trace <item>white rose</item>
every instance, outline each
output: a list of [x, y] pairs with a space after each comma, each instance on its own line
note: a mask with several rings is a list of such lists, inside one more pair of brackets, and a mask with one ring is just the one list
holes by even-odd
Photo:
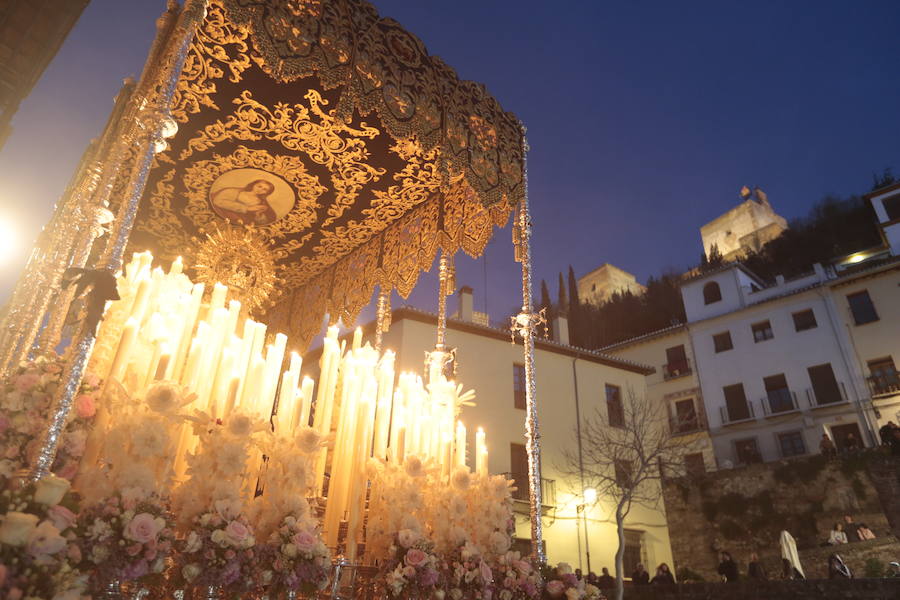
[[192, 563], [185, 566], [182, 570], [182, 574], [187, 581], [191, 581], [195, 579], [202, 571], [198, 565]]
[[282, 546], [282, 551], [287, 557], [293, 558], [297, 556], [298, 551], [296, 545], [289, 543]]
[[573, 571], [571, 565], [565, 562], [558, 563], [557, 569], [556, 569], [559, 575], [573, 574]]
[[63, 498], [70, 487], [70, 482], [65, 479], [49, 474], [36, 482], [34, 497], [35, 502], [50, 506], [58, 504]]
[[579, 600], [580, 596], [580, 591], [576, 588], [568, 588], [565, 593], [567, 600]]
[[200, 538], [195, 531], [191, 531], [188, 536], [186, 542], [184, 551], [187, 553], [194, 553], [198, 551], [202, 547], [202, 542]]
[[159, 413], [166, 414], [174, 412], [181, 405], [181, 390], [179, 386], [170, 382], [155, 382], [148, 390], [146, 396], [146, 401], [150, 409]]
[[29, 537], [36, 527], [39, 520], [36, 515], [18, 512], [9, 512], [5, 516], [0, 527], [0, 542], [8, 545], [17, 547], [25, 545]]
[[212, 532], [211, 537], [212, 542], [221, 545], [219, 546], [224, 546], [228, 544], [227, 536], [224, 530], [220, 529], [217, 529]]

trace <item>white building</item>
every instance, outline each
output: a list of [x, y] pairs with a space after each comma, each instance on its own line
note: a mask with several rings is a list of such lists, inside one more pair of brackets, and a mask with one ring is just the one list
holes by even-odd
[[900, 181], [893, 184], [877, 189], [865, 196], [872, 204], [876, 214], [885, 244], [889, 247], [893, 255], [900, 255]]
[[[549, 562], [565, 561], [588, 572], [588, 567], [598, 573], [603, 565], [613, 571], [617, 539], [612, 503], [601, 496], [595, 504], [586, 506], [580, 482], [563, 477], [564, 449], [577, 450], [579, 425], [598, 411], [618, 410], [630, 389], [639, 394], [645, 393], [645, 376], [653, 372], [652, 368], [612, 356], [573, 347], [563, 342], [537, 339], [535, 352], [537, 391], [542, 452], [544, 541]], [[525, 383], [521, 341], [513, 345], [508, 328], [490, 327], [473, 321], [470, 291], [464, 287], [459, 299], [459, 318], [448, 319], [446, 344], [457, 349], [458, 381], [477, 392], [476, 406], [463, 408], [461, 419], [470, 431], [482, 426], [487, 434], [490, 473], [506, 473], [516, 481], [516, 535], [519, 548], [527, 553], [530, 546], [530, 531], [525, 440]], [[426, 352], [434, 349], [437, 317], [433, 314], [409, 308], [394, 309], [390, 329], [384, 336], [384, 348], [396, 351], [396, 372], [408, 370], [422, 371]], [[666, 520], [661, 503], [657, 510], [636, 506], [628, 517], [626, 537], [626, 575], [638, 561], [650, 565], [672, 561]], [[305, 359], [308, 363], [318, 358], [314, 352]], [[371, 339], [372, 323], [365, 327]]]

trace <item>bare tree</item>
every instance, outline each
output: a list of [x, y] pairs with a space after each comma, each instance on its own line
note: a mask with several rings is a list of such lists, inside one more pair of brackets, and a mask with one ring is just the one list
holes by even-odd
[[611, 499], [614, 503], [618, 542], [615, 558], [616, 584], [616, 600], [622, 600], [624, 591], [623, 559], [625, 546], [625, 520], [635, 503], [653, 508], [658, 505], [662, 496], [662, 479], [681, 476], [685, 473], [683, 456], [695, 447], [694, 436], [679, 435], [689, 423], [672, 423], [665, 407], [636, 394], [629, 387], [625, 401], [620, 398], [607, 401], [607, 407], [598, 407], [592, 415], [587, 416], [576, 430], [577, 446], [564, 449], [564, 464], [562, 471], [567, 478], [578, 481], [583, 489], [596, 488], [598, 497]]

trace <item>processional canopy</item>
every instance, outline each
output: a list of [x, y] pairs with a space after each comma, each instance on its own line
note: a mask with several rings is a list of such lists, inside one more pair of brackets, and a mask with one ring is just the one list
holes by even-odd
[[131, 241], [133, 249], [151, 249], [163, 259], [184, 255], [203, 278], [252, 291], [272, 287], [274, 306], [257, 297], [256, 314], [287, 333], [302, 347], [319, 331], [324, 314], [351, 325], [377, 285], [409, 295], [421, 270], [429, 269], [438, 250], [481, 255], [495, 227], [503, 226], [524, 195], [524, 143], [522, 126], [478, 83], [462, 80], [441, 59], [428, 55], [421, 41], [363, 0], [211, 0], [208, 13], [192, 44], [171, 108], [180, 128], [167, 149], [156, 156]]

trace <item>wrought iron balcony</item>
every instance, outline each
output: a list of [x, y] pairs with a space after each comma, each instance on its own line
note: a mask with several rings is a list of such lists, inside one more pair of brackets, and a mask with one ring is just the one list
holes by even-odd
[[755, 413], [753, 404], [749, 402], [745, 404], [747, 410], [735, 410], [733, 413], [729, 411], [727, 406], [720, 406], [720, 412], [721, 420], [723, 425], [729, 425], [737, 423], [755, 420]]
[[794, 392], [787, 389], [767, 391], [767, 397], [760, 400], [760, 404], [766, 417], [776, 416], [799, 411], [800, 409]]
[[[513, 481], [516, 489], [512, 491], [512, 498], [517, 505], [513, 508], [520, 508], [523, 503], [527, 506], [530, 502], [529, 493], [529, 481], [527, 473], [517, 473], [507, 472], [501, 474], [509, 480]], [[555, 480], [541, 477], [542, 504], [542, 512], [556, 507], [556, 493]]]
[[691, 418], [681, 418], [670, 416], [669, 419], [670, 430], [674, 436], [675, 435], [689, 434], [705, 430], [707, 427], [700, 415], [695, 415]]
[[843, 382], [838, 382], [838, 386], [835, 393], [817, 395], [813, 388], [807, 388], [806, 391], [807, 402], [811, 408], [825, 407], [837, 405], [848, 402], [845, 387]]
[[866, 378], [872, 397], [900, 393], [900, 373], [894, 371], [892, 372], [882, 372], [876, 375], [871, 375]]
[[692, 368], [689, 359], [685, 359], [683, 360], [675, 361], [664, 364], [661, 369], [662, 371], [664, 380], [669, 380], [690, 375], [692, 372]]

